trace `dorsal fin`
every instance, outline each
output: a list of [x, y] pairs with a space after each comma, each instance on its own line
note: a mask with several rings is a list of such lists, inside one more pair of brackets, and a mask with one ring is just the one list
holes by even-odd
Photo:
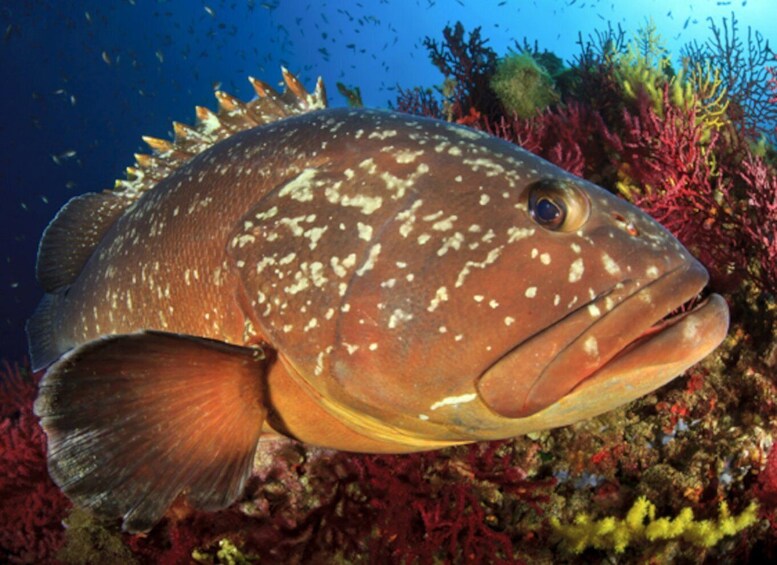
[[113, 223], [134, 200], [109, 191], [99, 193], [92, 193], [74, 197], [63, 206], [45, 230], [39, 245], [36, 267], [36, 275], [40, 284], [46, 292], [51, 293], [68, 286], [77, 278], [96, 246]]
[[127, 169], [127, 179], [116, 181], [115, 190], [133, 196], [143, 193], [200, 152], [238, 132], [288, 117], [327, 107], [326, 95], [323, 81], [319, 78], [313, 93], [309, 93], [292, 73], [282, 67], [282, 74], [286, 87], [281, 95], [263, 81], [248, 77], [258, 97], [248, 102], [244, 102], [222, 91], [215, 92], [219, 110], [215, 112], [203, 107], [196, 107], [196, 122], [193, 127], [177, 122], [173, 122], [174, 140], [169, 141], [151, 137], [143, 137], [144, 142], [152, 149], [153, 155], [135, 155], [136, 165]]

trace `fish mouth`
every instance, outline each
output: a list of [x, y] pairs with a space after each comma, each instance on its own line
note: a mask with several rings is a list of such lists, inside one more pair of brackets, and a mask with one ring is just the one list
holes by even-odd
[[482, 401], [494, 412], [508, 418], [522, 418], [530, 416], [585, 388], [594, 396], [602, 395], [606, 398], [585, 398], [578, 393], [579, 401], [590, 406], [580, 408], [588, 417], [599, 414], [655, 390], [707, 355], [719, 345], [727, 333], [729, 320], [727, 303], [720, 295], [712, 294], [696, 305], [691, 306], [707, 283], [708, 275], [701, 263], [691, 261], [650, 282], [630, 280], [624, 281], [571, 313], [552, 326], [518, 345], [488, 369], [478, 380], [477, 388]]

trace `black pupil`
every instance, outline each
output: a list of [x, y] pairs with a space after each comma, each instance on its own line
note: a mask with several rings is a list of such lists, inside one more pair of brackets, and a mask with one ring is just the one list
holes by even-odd
[[541, 198], [536, 204], [534, 212], [537, 220], [543, 223], [548, 223], [548, 224], [556, 222], [561, 214], [561, 211], [557, 204], [547, 198]]

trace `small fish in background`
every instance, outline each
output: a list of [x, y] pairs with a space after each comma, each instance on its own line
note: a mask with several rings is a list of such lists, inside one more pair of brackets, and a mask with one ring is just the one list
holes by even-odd
[[52, 161], [58, 165], [62, 165], [64, 162], [74, 158], [77, 156], [77, 152], [74, 150], [67, 150], [63, 152], [56, 155], [51, 155]]
[[386, 111], [357, 108], [328, 108], [322, 81], [311, 94], [284, 68], [284, 93], [251, 78], [257, 97], [248, 104], [217, 90], [218, 113], [197, 106], [197, 125], [173, 124], [174, 141], [144, 137], [153, 154], [140, 156], [114, 190], [76, 196], [60, 210], [42, 236], [35, 271], [46, 294], [27, 325], [33, 368], [46, 369], [34, 408], [48, 437], [48, 466], [53, 480], [76, 504], [122, 520], [125, 531], [149, 530], [181, 494], [194, 507], [212, 511], [229, 505], [241, 494], [263, 437], [285, 437], [320, 446], [356, 452], [402, 453], [515, 436], [591, 418], [657, 389], [711, 352], [727, 334], [729, 308], [718, 294], [695, 301], [709, 279], [706, 270], [667, 230], [631, 204], [507, 142], [455, 124]]
[[16, 29], [16, 27], [13, 23], [9, 23], [6, 27], [3, 34], [3, 39], [4, 43], [5, 43], [9, 42], [12, 37], [15, 33]]

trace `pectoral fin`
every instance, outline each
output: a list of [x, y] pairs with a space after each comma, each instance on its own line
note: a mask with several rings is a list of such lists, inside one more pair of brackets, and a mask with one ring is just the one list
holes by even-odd
[[34, 408], [48, 437], [49, 472], [58, 486], [78, 505], [88, 507], [107, 516], [123, 517], [123, 529], [133, 532], [148, 530], [157, 522], [180, 493], [184, 493], [192, 507], [213, 511], [227, 506], [239, 496], [249, 476], [265, 415], [264, 392], [267, 361], [261, 351], [195, 337], [159, 332], [146, 332], [103, 338], [82, 345], [54, 364], [43, 378]]

